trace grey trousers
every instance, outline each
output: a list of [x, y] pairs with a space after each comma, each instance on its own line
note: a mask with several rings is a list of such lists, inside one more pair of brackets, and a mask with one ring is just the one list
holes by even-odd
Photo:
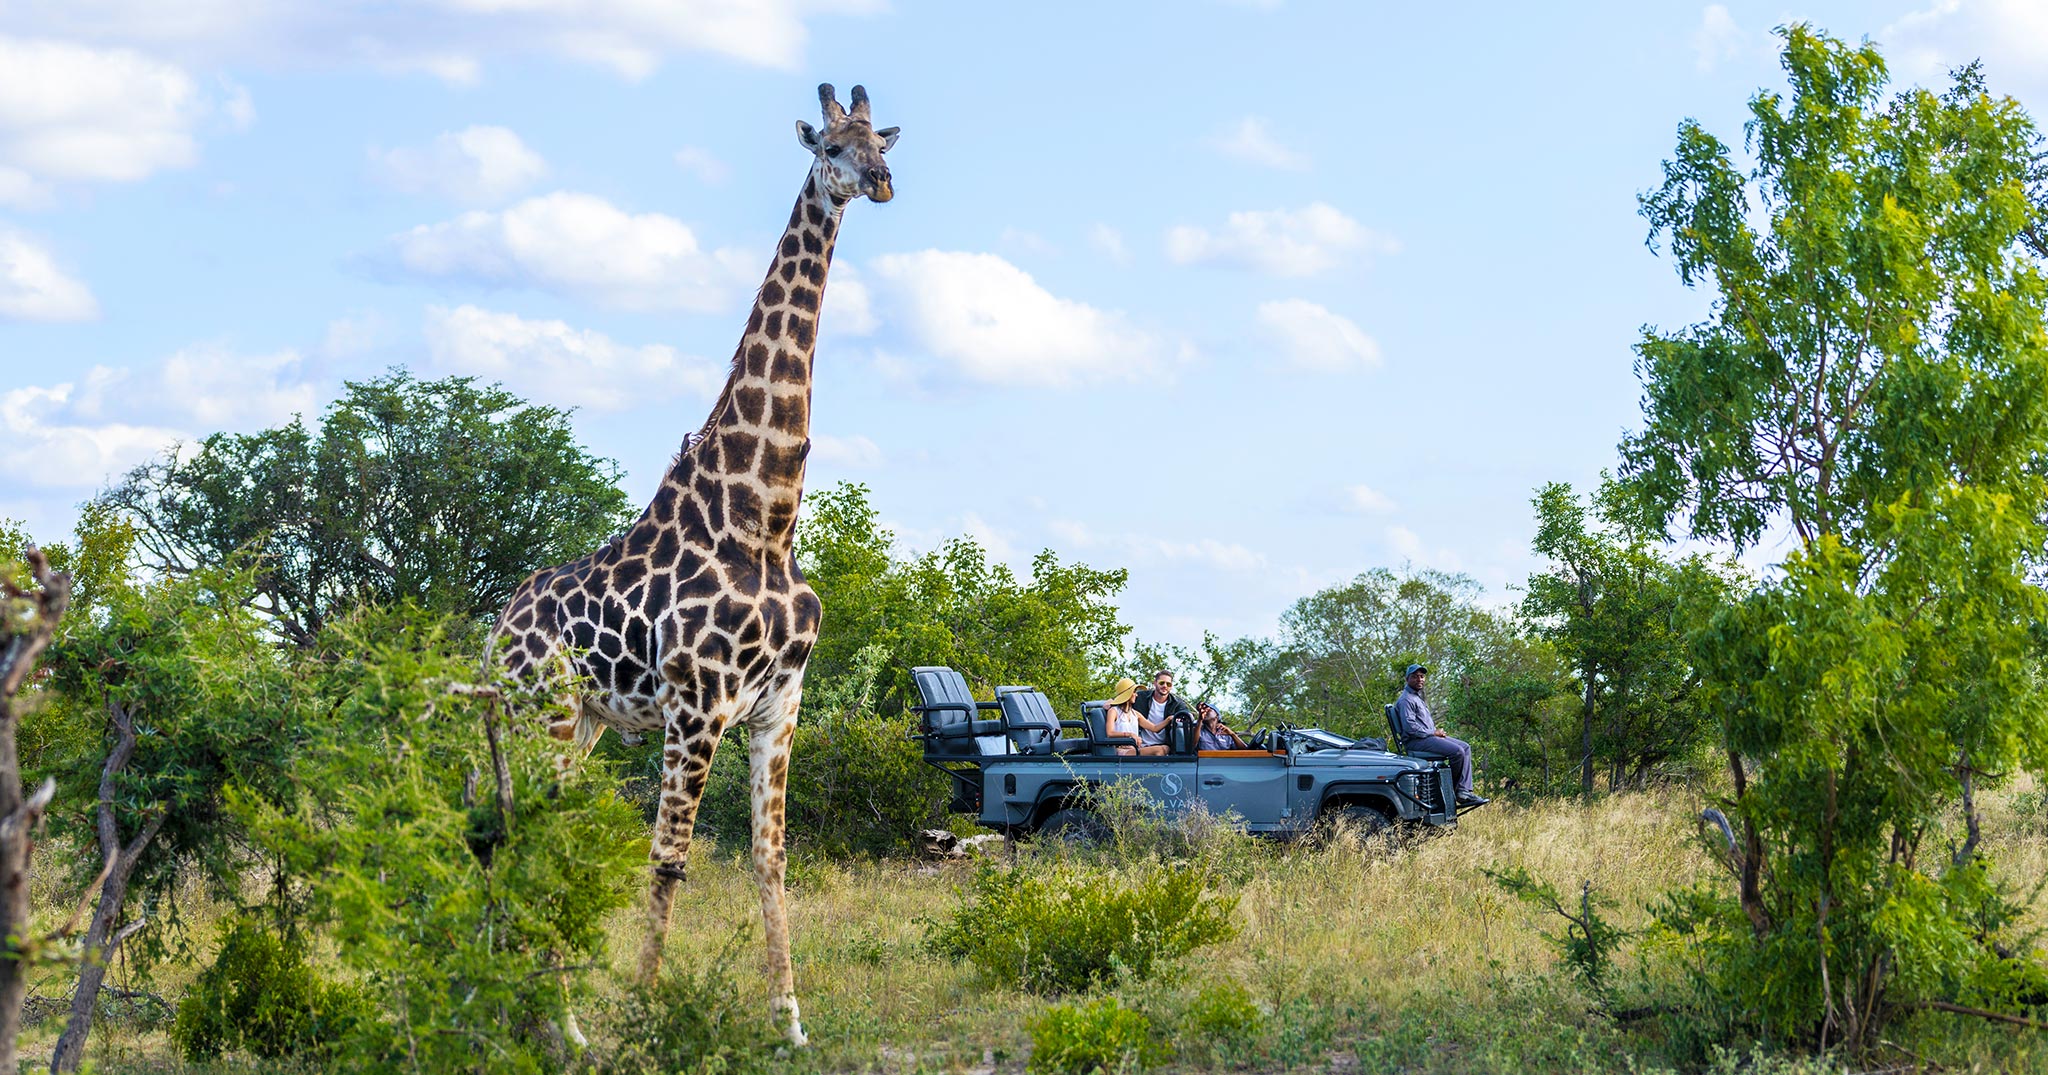
[[1471, 795], [1473, 789], [1471, 751], [1469, 744], [1457, 738], [1432, 736], [1408, 741], [1408, 754], [1443, 758], [1449, 762], [1455, 785], [1455, 794], [1459, 796]]

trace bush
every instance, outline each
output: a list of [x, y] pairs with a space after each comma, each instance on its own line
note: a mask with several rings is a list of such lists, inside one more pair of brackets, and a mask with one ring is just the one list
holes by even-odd
[[170, 1035], [188, 1061], [196, 1062], [216, 1059], [230, 1051], [245, 1050], [266, 1059], [321, 1053], [367, 1012], [367, 1000], [354, 989], [320, 980], [297, 947], [290, 947], [255, 922], [240, 917], [224, 927], [219, 953], [181, 1000]]
[[1083, 1005], [1060, 1004], [1050, 1008], [1028, 1024], [1034, 1048], [1026, 1069], [1034, 1075], [1092, 1075], [1137, 1070], [1163, 1059], [1166, 1049], [1153, 1038], [1150, 1021], [1141, 1013], [1125, 1008], [1112, 996]]
[[736, 986], [731, 968], [736, 952], [751, 936], [743, 925], [732, 936], [707, 965], [695, 974], [669, 970], [653, 987], [635, 987], [609, 1007], [607, 1021], [615, 1025], [618, 1044], [596, 1067], [605, 1075], [669, 1075], [676, 1072], [697, 1075], [744, 1075], [765, 1069], [782, 1040]]
[[1202, 946], [1235, 938], [1235, 898], [1204, 895], [1204, 874], [1187, 867], [1157, 865], [1128, 874], [1068, 862], [1020, 865], [1007, 870], [983, 864], [949, 923], [938, 927], [928, 943], [937, 954], [973, 964], [989, 981], [1012, 983], [1026, 991], [1055, 994], [1086, 989], [1125, 977], [1138, 981], [1152, 977], [1162, 966]]

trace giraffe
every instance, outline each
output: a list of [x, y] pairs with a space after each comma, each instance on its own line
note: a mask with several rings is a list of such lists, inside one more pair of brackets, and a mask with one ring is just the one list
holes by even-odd
[[568, 705], [548, 730], [584, 757], [607, 726], [629, 736], [659, 730], [663, 741], [662, 787], [650, 851], [653, 865], [638, 978], [655, 979], [712, 757], [722, 735], [737, 719], [748, 729], [752, 869], [762, 907], [773, 1018], [795, 1046], [805, 1044], [793, 981], [785, 900], [784, 802], [788, 763], [806, 665], [822, 619], [822, 605], [793, 559], [793, 539], [808, 453], [812, 362], [821, 300], [843, 210], [860, 195], [880, 204], [894, 197], [884, 154], [897, 140], [898, 128], [873, 129], [865, 88], [855, 85], [847, 111], [827, 83], [818, 89], [825, 128], [797, 122], [799, 141], [815, 157], [747, 321], [726, 385], [701, 429], [689, 433], [650, 504], [632, 526], [589, 556], [530, 575], [514, 592], [492, 632], [492, 653], [514, 674], [552, 686]]

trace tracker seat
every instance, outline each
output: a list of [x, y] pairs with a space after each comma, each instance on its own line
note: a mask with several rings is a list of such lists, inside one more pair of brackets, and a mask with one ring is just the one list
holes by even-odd
[[1078, 753], [1089, 750], [1092, 744], [1089, 738], [1059, 738], [1063, 727], [1083, 727], [1082, 722], [1059, 720], [1048, 698], [1035, 688], [1026, 686], [1005, 686], [997, 688], [997, 701], [1001, 708], [1005, 730], [1017, 753], [1025, 755], [1061, 755]]
[[1407, 739], [1397, 719], [1395, 704], [1389, 703], [1384, 708], [1386, 721], [1389, 729], [1388, 749], [1394, 754], [1407, 755]]
[[920, 715], [920, 729], [927, 755], [970, 757], [1007, 754], [1009, 745], [1004, 734], [1004, 722], [999, 719], [979, 719], [981, 711], [1001, 709], [999, 702], [979, 702], [974, 699], [963, 677], [956, 670], [941, 666], [922, 666], [913, 668], [913, 681], [922, 701], [911, 710]]

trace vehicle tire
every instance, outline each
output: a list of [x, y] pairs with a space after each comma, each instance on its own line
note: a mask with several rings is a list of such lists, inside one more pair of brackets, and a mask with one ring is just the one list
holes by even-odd
[[1111, 835], [1108, 825], [1094, 811], [1080, 807], [1068, 807], [1055, 811], [1036, 830], [1040, 837], [1075, 845], [1093, 845], [1107, 842]]
[[1331, 808], [1318, 817], [1310, 829], [1309, 838], [1317, 846], [1327, 845], [1341, 837], [1362, 844], [1375, 843], [1395, 833], [1394, 822], [1380, 808], [1360, 803], [1350, 803]]

